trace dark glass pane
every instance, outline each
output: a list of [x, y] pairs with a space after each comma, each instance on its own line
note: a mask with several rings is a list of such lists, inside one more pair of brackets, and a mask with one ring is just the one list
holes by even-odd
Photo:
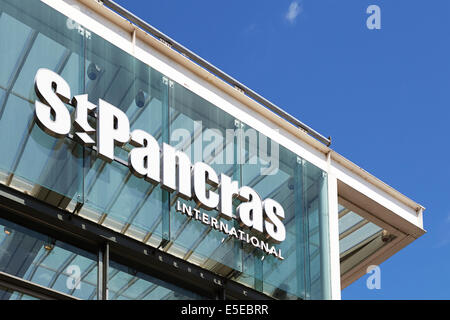
[[110, 264], [108, 278], [108, 298], [111, 300], [182, 300], [201, 299], [201, 296], [198, 295], [177, 286], [134, 270], [111, 260]]
[[0, 286], [0, 300], [39, 300], [38, 298], [25, 294], [19, 291], [14, 290], [3, 286]]
[[0, 271], [13, 275], [46, 287], [83, 299], [96, 299], [97, 278], [88, 278], [87, 276], [91, 271], [96, 272], [97, 267], [96, 255], [92, 254], [60, 241], [51, 238], [8, 221], [0, 219]]

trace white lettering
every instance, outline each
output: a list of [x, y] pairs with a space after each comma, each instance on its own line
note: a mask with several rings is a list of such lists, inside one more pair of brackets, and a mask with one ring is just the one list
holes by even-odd
[[258, 194], [251, 188], [247, 186], [244, 186], [239, 189], [239, 196], [245, 200], [237, 208], [237, 218], [246, 226], [260, 233], [264, 232], [263, 231], [263, 216], [262, 205], [261, 200]]
[[265, 228], [267, 232], [275, 242], [279, 243], [285, 240], [286, 234], [285, 225], [281, 222], [285, 217], [284, 211], [282, 207], [279, 203], [272, 199], [266, 199], [263, 203], [263, 207], [266, 218], [265, 224]]
[[213, 168], [206, 164], [201, 162], [197, 162], [194, 166], [192, 172], [192, 184], [194, 192], [193, 191], [194, 198], [201, 207], [205, 209], [210, 210], [218, 206], [219, 202], [219, 196], [216, 192], [207, 189], [207, 184], [214, 188], [218, 186], [219, 182], [219, 178]]
[[[46, 69], [39, 69], [35, 78], [35, 90], [40, 101], [35, 101], [35, 114], [38, 125], [47, 133], [62, 139], [71, 130], [71, 115], [63, 103], [71, 103], [75, 108], [75, 115], [74, 119], [75, 135], [84, 145], [95, 146], [95, 141], [89, 136], [96, 132], [97, 153], [100, 158], [108, 162], [114, 161], [114, 149], [116, 145], [123, 146], [129, 142], [133, 147], [128, 156], [128, 166], [133, 174], [154, 184], [161, 184], [161, 187], [187, 200], [194, 199], [200, 208], [208, 210], [218, 210], [219, 216], [215, 218], [211, 217], [197, 209], [177, 201], [176, 210], [231, 236], [277, 255], [275, 248], [268, 249], [268, 245], [254, 236], [250, 238], [247, 234], [228, 225], [219, 218], [230, 220], [234, 218], [239, 220], [240, 224], [259, 234], [265, 232], [276, 242], [284, 241], [287, 233], [282, 222], [285, 212], [279, 203], [271, 199], [262, 200], [256, 191], [246, 185], [239, 188], [239, 182], [224, 174], [218, 175], [212, 167], [205, 163], [199, 161], [192, 166], [189, 155], [165, 143], [160, 146], [157, 140], [147, 132], [139, 129], [130, 132], [130, 123], [126, 113], [100, 98], [97, 106], [88, 101], [88, 94], [78, 95], [71, 98], [70, 88], [67, 82], [53, 71]], [[250, 162], [257, 156], [256, 151], [257, 136], [254, 131], [242, 129], [243, 125], [239, 123], [239, 127], [229, 139], [237, 139], [239, 144], [247, 139], [252, 148], [249, 150]], [[223, 140], [219, 141], [220, 131], [210, 131], [210, 141], [215, 140], [208, 148], [207, 155], [211, 160], [219, 154]], [[93, 110], [98, 109], [96, 128], [91, 127], [88, 118], [89, 114], [95, 118]], [[233, 201], [236, 197], [241, 201], [236, 210], [236, 216], [233, 212]], [[194, 131], [201, 133], [203, 129], [202, 122], [197, 122]], [[264, 147], [265, 159], [268, 160], [267, 152]], [[238, 149], [237, 159], [242, 156]], [[268, 144], [264, 140], [263, 145]]]
[[99, 157], [108, 162], [114, 161], [114, 145], [122, 146], [128, 142], [130, 138], [130, 128], [129, 119], [123, 111], [101, 99], [99, 99], [97, 127], [97, 152]]
[[38, 70], [34, 80], [36, 93], [40, 101], [35, 101], [35, 106], [36, 122], [41, 129], [48, 134], [58, 138], [62, 138], [69, 133], [71, 126], [71, 120], [69, 111], [64, 105], [64, 103], [69, 103], [71, 96], [70, 88], [67, 82], [58, 74], [48, 69], [42, 68]]

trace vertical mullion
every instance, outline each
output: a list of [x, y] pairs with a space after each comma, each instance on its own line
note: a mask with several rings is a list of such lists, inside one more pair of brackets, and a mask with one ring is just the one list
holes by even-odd
[[310, 231], [310, 221], [311, 209], [310, 198], [308, 195], [308, 178], [307, 165], [306, 161], [302, 159], [301, 166], [302, 164], [302, 173], [301, 177], [302, 189], [303, 223], [304, 251], [305, 280], [305, 293], [311, 300], [312, 298], [311, 270], [311, 259], [310, 244], [311, 240]]
[[306, 249], [308, 242], [306, 241], [305, 226], [305, 216], [306, 214], [305, 209], [304, 186], [304, 166], [302, 158], [297, 157], [294, 167], [295, 210], [294, 212], [296, 245], [295, 250], [296, 250], [297, 288], [297, 293], [299, 297], [306, 298], [308, 290], [307, 289], [307, 272], [308, 272], [306, 256]]
[[[83, 36], [81, 43], [81, 48], [79, 58], [79, 75], [78, 79], [80, 92], [78, 94], [86, 92], [86, 81], [85, 77], [86, 73], [86, 61], [87, 53], [86, 49], [87, 45], [87, 37]], [[82, 178], [81, 194], [78, 194], [77, 199], [77, 206], [83, 206], [85, 199], [85, 183], [86, 173], [85, 167], [86, 163], [86, 156], [85, 147], [81, 145], [82, 151], [82, 168], [81, 170]]]
[[264, 254], [259, 250], [255, 250], [253, 253], [254, 273], [254, 289], [261, 292], [263, 291], [264, 272], [263, 274], [264, 268], [263, 260]]
[[223, 286], [217, 293], [215, 297], [215, 300], [226, 300], [226, 293], [225, 286]]
[[103, 253], [101, 246], [98, 250], [97, 261], [97, 265], [98, 263], [97, 270], [97, 300], [103, 300]]
[[[233, 153], [234, 157], [234, 161], [235, 169], [233, 172], [233, 180], [239, 181], [238, 182], [239, 189], [243, 184], [243, 161], [241, 160], [245, 158], [245, 140], [243, 145], [242, 137], [243, 135], [242, 133], [243, 125], [241, 121], [235, 119], [235, 130], [238, 130], [238, 135], [236, 138], [236, 142]], [[239, 272], [244, 272], [244, 246], [243, 242], [232, 239], [234, 243], [234, 256], [238, 262], [236, 266]], [[239, 224], [236, 219], [233, 219], [233, 225], [236, 229], [239, 228]]]
[[[172, 81], [165, 77], [162, 77], [162, 90], [163, 94], [162, 99], [162, 118], [161, 137], [162, 143], [170, 144], [170, 109], [171, 105], [170, 96], [173, 92], [173, 85]], [[160, 246], [164, 247], [171, 240], [170, 233], [170, 195], [168, 191], [162, 190], [161, 200], [162, 204], [162, 238]]]
[[97, 300], [108, 300], [108, 280], [109, 258], [109, 245], [107, 242], [99, 246], [98, 255], [98, 269], [97, 288], [98, 286], [97, 293]]
[[331, 287], [330, 270], [330, 254], [329, 245], [328, 210], [328, 187], [327, 176], [326, 172], [322, 172], [318, 185], [318, 193], [319, 201], [318, 205], [319, 213], [319, 224], [320, 250], [320, 266], [321, 288], [321, 299], [331, 299], [331, 292], [330, 285]]

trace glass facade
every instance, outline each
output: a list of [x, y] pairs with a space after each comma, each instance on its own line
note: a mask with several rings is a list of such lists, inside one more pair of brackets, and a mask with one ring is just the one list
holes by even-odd
[[196, 294], [183, 289], [179, 287], [143, 273], [137, 271], [118, 263], [111, 261], [108, 277], [109, 299], [114, 300], [181, 300], [202, 299], [202, 297]]
[[[39, 1], [31, 0], [16, 1], [0, 0], [0, 149], [8, 151], [0, 153], [0, 182], [38, 199], [180, 258], [278, 299], [330, 299], [327, 174], [269, 138], [104, 39]], [[218, 174], [224, 173], [243, 186], [250, 186], [264, 199], [269, 197], [279, 202], [285, 210], [286, 240], [278, 245], [284, 257], [282, 261], [242, 241], [225, 235], [209, 226], [176, 211], [177, 200], [195, 208], [196, 202], [182, 199], [160, 187], [138, 178], [118, 160], [108, 164], [99, 158], [93, 149], [85, 147], [70, 138], [56, 139], [44, 133], [34, 122], [34, 76], [39, 68], [48, 68], [61, 75], [70, 85], [72, 96], [86, 93], [93, 104], [102, 99], [122, 110], [129, 117], [131, 129], [142, 129], [154, 136], [159, 143], [166, 143], [188, 154], [192, 163], [199, 161], [209, 164]], [[5, 221], [0, 221], [1, 225], [14, 231], [10, 234], [2, 233], [0, 263], [1, 270], [59, 291], [85, 299], [96, 299], [96, 261], [89, 254], [54, 240], [51, 251], [46, 251], [46, 238]], [[144, 299], [201, 298], [152, 277], [134, 272], [112, 261], [109, 275], [111, 299]], [[81, 266], [83, 290], [65, 290], [68, 275], [67, 269], [74, 260]], [[28, 262], [20, 269], [8, 266], [1, 258], [11, 254]], [[115, 151], [117, 158], [127, 161], [132, 146], [128, 144]], [[13, 253], [12, 246], [29, 238], [30, 246]], [[235, 220], [224, 220], [229, 227], [239, 227]], [[221, 220], [216, 210], [209, 210], [209, 216]], [[240, 204], [236, 199], [234, 208]]]
[[[96, 299], [97, 295], [97, 259], [95, 254], [90, 253], [37, 232], [28, 229], [6, 220], [0, 219], [0, 262], [0, 271], [23, 279], [42, 286], [82, 299]], [[8, 296], [5, 292], [4, 297]]]
[[29, 295], [23, 293], [18, 291], [12, 290], [6, 287], [2, 286], [0, 286], [0, 300], [39, 300], [39, 299]]

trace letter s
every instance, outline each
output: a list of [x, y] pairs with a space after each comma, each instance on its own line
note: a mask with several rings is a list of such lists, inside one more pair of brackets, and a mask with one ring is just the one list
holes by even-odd
[[69, 103], [71, 96], [70, 86], [68, 84], [60, 75], [48, 69], [42, 68], [37, 71], [34, 82], [35, 91], [40, 101], [35, 101], [35, 109], [36, 121], [38, 125], [44, 132], [57, 138], [61, 138], [69, 133], [71, 126], [71, 119], [69, 111], [63, 103]]
[[263, 231], [263, 215], [261, 199], [257, 192], [252, 189], [252, 187], [244, 186], [239, 189], [239, 198], [241, 199], [242, 203], [237, 207], [236, 212], [237, 218], [247, 227], [260, 233], [264, 232]]
[[285, 240], [286, 236], [286, 232], [285, 227], [282, 221], [285, 217], [284, 211], [281, 205], [276, 201], [272, 199], [265, 199], [263, 202], [263, 208], [265, 216], [265, 228], [270, 237], [276, 242], [279, 243]]

